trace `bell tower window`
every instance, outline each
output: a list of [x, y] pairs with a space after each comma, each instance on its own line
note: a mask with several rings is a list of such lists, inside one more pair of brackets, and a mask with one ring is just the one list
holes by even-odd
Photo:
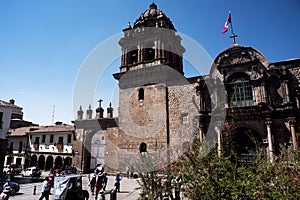
[[142, 88], [141, 87], [138, 91], [138, 99], [139, 101], [143, 101], [144, 99], [144, 89]]
[[156, 48], [153, 42], [152, 44], [149, 44], [145, 46], [148, 48], [145, 48], [145, 52], [146, 56], [145, 57], [145, 61], [149, 61], [155, 59], [155, 48]]
[[137, 63], [138, 59], [138, 50], [134, 50], [130, 52], [129, 53], [130, 63], [128, 64], [133, 64]]

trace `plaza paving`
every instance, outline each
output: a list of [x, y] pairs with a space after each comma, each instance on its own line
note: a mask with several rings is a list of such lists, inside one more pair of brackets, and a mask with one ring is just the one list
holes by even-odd
[[[39, 199], [39, 198], [41, 194], [42, 182], [38, 183], [34, 183], [20, 184], [20, 190], [16, 195], [9, 198], [11, 200], [34, 200]], [[117, 199], [120, 200], [135, 200], [138, 198], [139, 192], [136, 188], [140, 187], [139, 186], [137, 182], [137, 179], [129, 179], [125, 177], [121, 177], [123, 178], [121, 182], [120, 190], [121, 192], [117, 194]], [[88, 179], [88, 175], [84, 175], [82, 181], [83, 186], [82, 184], [83, 189], [88, 190], [90, 195], [90, 200], [94, 200], [95, 196], [91, 194], [88, 184], [89, 180]], [[108, 176], [108, 181], [107, 192], [108, 192], [113, 188], [115, 176]], [[33, 189], [35, 185], [36, 187], [36, 195], [33, 195]], [[110, 200], [110, 194], [106, 194], [106, 200]], [[51, 195], [50, 199], [53, 199]]]

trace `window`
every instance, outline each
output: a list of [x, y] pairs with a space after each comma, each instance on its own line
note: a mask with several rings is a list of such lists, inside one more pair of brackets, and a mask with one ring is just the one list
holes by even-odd
[[12, 154], [13, 152], [13, 142], [10, 142], [10, 144], [9, 153]]
[[147, 144], [143, 142], [140, 144], [140, 153], [147, 152]]
[[38, 144], [39, 144], [40, 137], [35, 137], [35, 143]]
[[68, 136], [68, 143], [71, 143], [72, 141], [72, 135], [70, 133]]
[[0, 129], [2, 129], [3, 119], [3, 112], [0, 112]]
[[23, 146], [23, 142], [21, 140], [19, 143], [19, 153], [23, 152], [22, 151]]
[[58, 143], [59, 141], [59, 143], [63, 143], [63, 137], [59, 137]]
[[141, 87], [138, 91], [138, 99], [139, 101], [143, 101], [144, 99], [144, 89], [142, 88]]
[[50, 135], [50, 143], [53, 143], [54, 139], [54, 135]]
[[252, 90], [252, 86], [248, 80], [246, 78], [242, 77], [240, 78], [235, 78], [230, 81], [228, 87], [228, 98], [229, 106], [232, 107], [240, 107], [253, 106], [253, 99]]
[[46, 135], [43, 135], [42, 138], [42, 143], [45, 143], [46, 137]]
[[138, 50], [134, 50], [130, 52], [129, 55], [130, 60], [130, 64], [134, 64], [137, 63], [138, 59]]
[[144, 51], [145, 53], [145, 59], [146, 61], [153, 60], [155, 57], [155, 48], [156, 48], [154, 44], [155, 43], [146, 45], [147, 49], [146, 47]]
[[185, 113], [181, 114], [181, 124], [185, 124], [188, 123], [188, 113]]

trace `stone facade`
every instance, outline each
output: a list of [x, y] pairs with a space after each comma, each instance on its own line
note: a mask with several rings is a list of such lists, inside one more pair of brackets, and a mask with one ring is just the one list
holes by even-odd
[[[188, 78], [184, 76], [182, 59], [185, 49], [181, 44], [181, 40], [169, 18], [153, 3], [136, 21], [133, 27], [129, 24], [123, 31], [125, 36], [119, 41], [122, 51], [120, 71], [112, 76], [119, 82], [119, 114], [118, 118], [112, 118], [112, 113], [108, 114], [107, 118], [103, 118], [103, 113], [94, 119], [88, 114], [87, 121], [82, 118], [82, 107], [78, 112], [78, 117], [75, 122], [77, 140], [72, 146], [80, 153], [73, 159], [77, 166], [88, 171], [92, 169], [92, 159], [98, 159], [91, 155], [91, 147], [97, 134], [105, 137], [105, 143], [98, 146], [102, 151], [103, 163], [112, 169], [124, 171], [140, 158], [146, 155], [154, 155], [158, 159], [176, 159], [182, 152], [188, 148], [191, 141], [198, 140], [204, 142], [209, 139], [216, 140], [219, 153], [229, 132], [223, 127], [223, 123], [234, 122], [233, 138], [236, 142], [239, 155], [244, 163], [250, 162], [257, 150], [249, 135], [257, 140], [260, 148], [272, 162], [280, 152], [280, 144], [293, 149], [298, 148], [299, 117], [300, 99], [300, 59], [270, 63], [260, 52], [253, 48], [241, 46], [234, 44], [215, 58], [209, 75]], [[218, 114], [225, 119], [219, 121], [215, 118]], [[101, 101], [97, 111], [103, 112]], [[213, 130], [213, 136], [209, 136], [209, 131]], [[222, 110], [224, 115], [217, 111]], [[92, 112], [90, 107], [88, 113]]]

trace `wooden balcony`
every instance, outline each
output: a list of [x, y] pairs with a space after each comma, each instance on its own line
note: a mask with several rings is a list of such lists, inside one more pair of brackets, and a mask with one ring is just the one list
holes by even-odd
[[64, 143], [60, 142], [56, 144], [56, 146], [58, 150], [62, 150], [63, 148], [63, 144]]
[[39, 149], [39, 143], [34, 143], [33, 146], [34, 149], [37, 150]]

